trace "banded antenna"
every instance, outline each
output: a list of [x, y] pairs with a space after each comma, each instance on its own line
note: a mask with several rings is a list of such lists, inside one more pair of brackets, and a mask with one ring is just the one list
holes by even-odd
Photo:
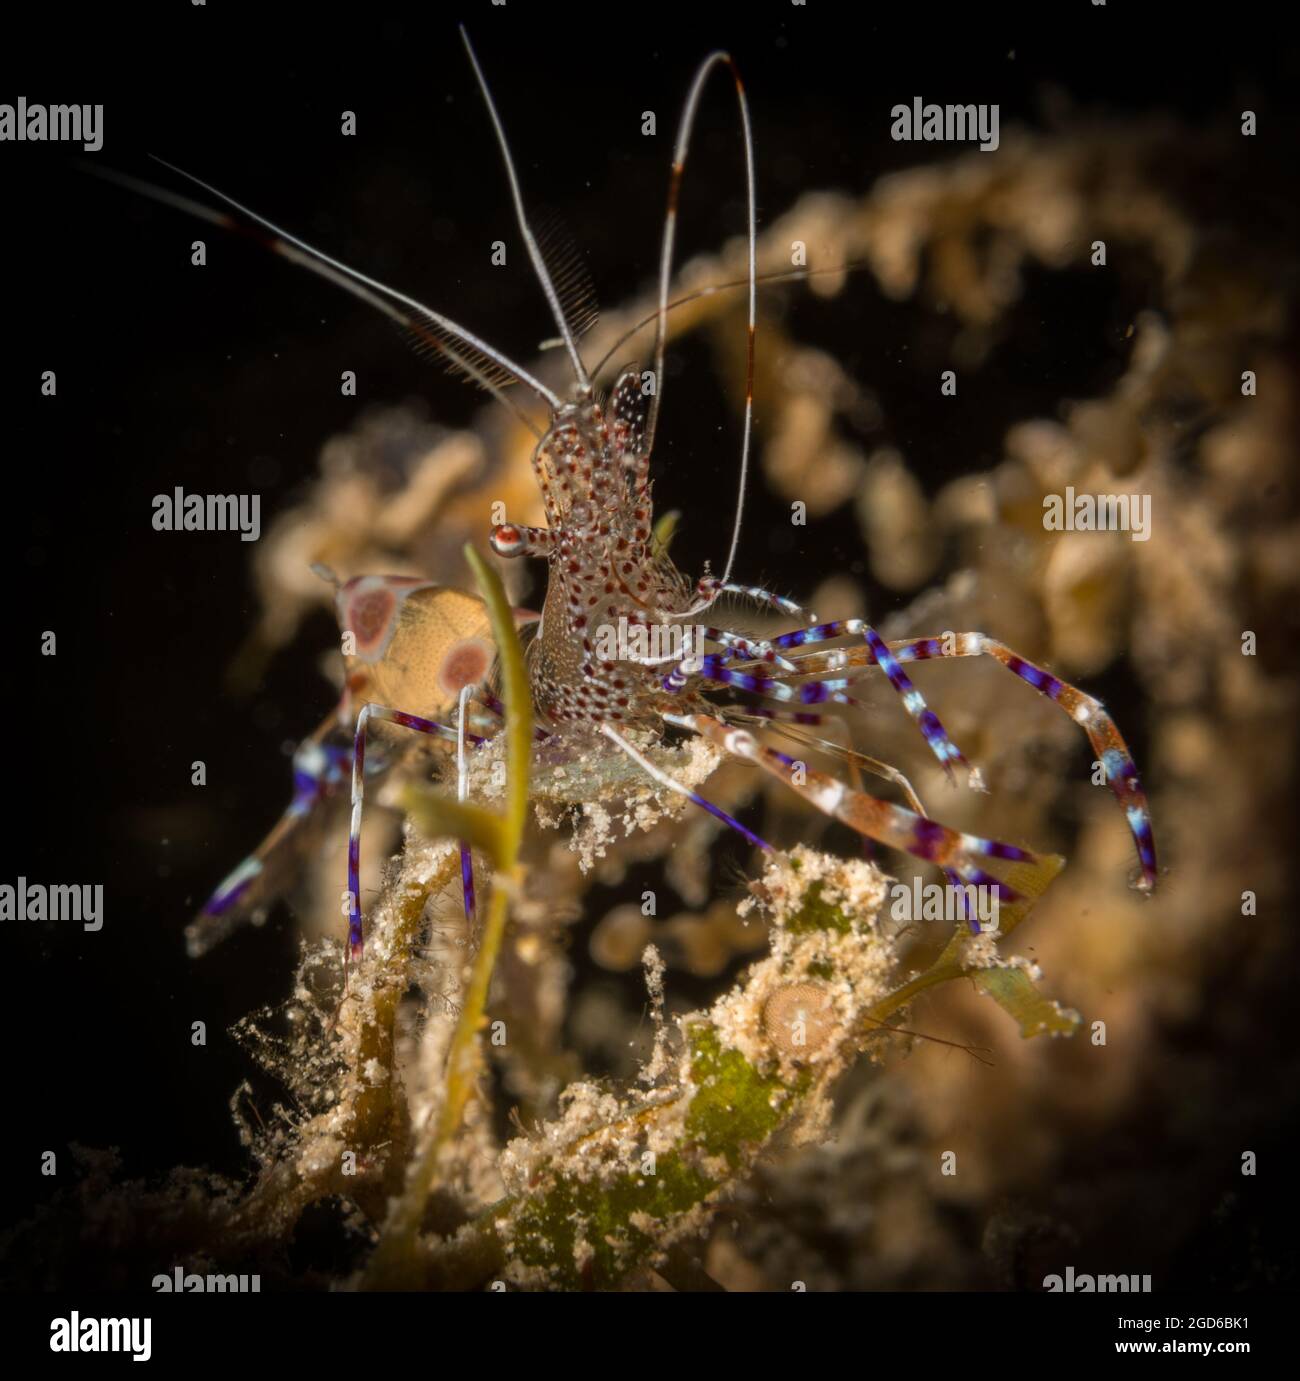
[[756, 196], [753, 139], [747, 99], [736, 64], [728, 52], [717, 50], [706, 57], [695, 74], [682, 115], [675, 144], [661, 250], [654, 356], [655, 392], [650, 405], [646, 429], [646, 448], [652, 448], [662, 399], [669, 291], [680, 187], [697, 109], [704, 84], [713, 68], [725, 63], [732, 71], [741, 119], [746, 171], [747, 209], [747, 275], [748, 297], [746, 386], [742, 446], [737, 504], [731, 542], [724, 572], [709, 596], [683, 613], [691, 616], [710, 607], [730, 580], [739, 543], [751, 445], [756, 315]]

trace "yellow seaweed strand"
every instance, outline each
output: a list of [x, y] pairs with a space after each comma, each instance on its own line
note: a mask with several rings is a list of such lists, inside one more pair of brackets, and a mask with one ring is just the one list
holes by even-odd
[[419, 1134], [420, 1145], [409, 1171], [403, 1193], [395, 1203], [368, 1270], [366, 1284], [378, 1288], [390, 1287], [418, 1271], [414, 1247], [428, 1197], [434, 1185], [441, 1154], [458, 1129], [479, 1071], [478, 1034], [483, 1022], [490, 982], [504, 934], [510, 898], [520, 883], [519, 855], [526, 820], [533, 719], [529, 685], [513, 614], [499, 576], [468, 543], [464, 550], [487, 606], [502, 670], [507, 766], [507, 801], [501, 829], [501, 852], [484, 927], [465, 993], [461, 1015], [452, 1038], [447, 1062], [445, 1095], [434, 1119]]

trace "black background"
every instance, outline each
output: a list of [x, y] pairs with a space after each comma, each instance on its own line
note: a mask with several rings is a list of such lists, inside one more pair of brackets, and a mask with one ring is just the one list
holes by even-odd
[[[108, 922], [93, 936], [66, 924], [4, 926], [5, 1129], [0, 1172], [12, 1219], [54, 1186], [35, 1172], [42, 1150], [120, 1145], [128, 1172], [147, 1174], [184, 1162], [235, 1171], [244, 1163], [225, 1105], [247, 1062], [222, 1033], [256, 1003], [280, 998], [295, 942], [285, 913], [195, 965], [185, 959], [180, 930], [212, 884], [257, 841], [287, 793], [283, 746], [316, 723], [331, 697], [314, 664], [334, 635], [322, 617], [249, 702], [227, 696], [222, 677], [253, 613], [245, 546], [230, 534], [156, 534], [150, 524], [155, 493], [260, 491], [264, 526], [314, 471], [318, 448], [369, 403], [421, 398], [450, 426], [470, 420], [482, 399], [421, 361], [368, 308], [261, 252], [78, 173], [59, 145], [0, 144], [5, 545], [13, 606], [5, 624], [6, 823], [0, 880], [103, 882]], [[1295, 54], [1275, 39], [1273, 6], [1105, 8], [1074, 0], [1023, 13], [994, 6], [923, 6], [883, 24], [869, 5], [492, 5], [481, 0], [433, 14], [380, 7], [263, 9], [186, 3], [94, 16], [61, 6], [49, 28], [6, 32], [0, 59], [0, 101], [104, 103], [105, 146], [88, 160], [153, 179], [149, 151], [181, 164], [339, 257], [445, 311], [522, 361], [551, 329], [521, 253], [505, 271], [489, 266], [490, 241], [516, 242], [506, 184], [454, 22], [468, 23], [512, 141], [531, 205], [555, 208], [577, 234], [605, 302], [620, 303], [654, 274], [672, 134], [691, 72], [711, 46], [730, 47], [745, 76], [754, 116], [762, 222], [813, 188], [861, 192], [881, 173], [951, 152], [890, 142], [890, 105], [913, 98], [999, 103], [1003, 125], [1044, 126], [1057, 93], [1105, 113], [1170, 112], [1194, 127], [1252, 107], [1270, 138], [1294, 139]], [[823, 343], [884, 398], [893, 429], [933, 485], [993, 460], [1006, 424], [1043, 401], [1100, 391], [1123, 367], [1118, 334], [1140, 301], [1094, 305], [1071, 297], [1067, 275], [1024, 308], [1042, 324], [1033, 351], [988, 365], [1016, 380], [1013, 409], [971, 401], [958, 445], [933, 423], [930, 361], [894, 347], [908, 312], [863, 290], [845, 306], [809, 307]], [[689, 513], [729, 513], [736, 453], [736, 403], [706, 378], [666, 406], [658, 498]], [[682, 199], [681, 255], [715, 246], [745, 223], [733, 98], [722, 81], [708, 91]], [[799, 561], [767, 543], [759, 493], [741, 559], [745, 574], [800, 589]], [[678, 558], [688, 570], [724, 549], [727, 519], [687, 523]], [[818, 537], [827, 570], [861, 555], [847, 517]], [[359, 370], [362, 398], [339, 397], [341, 369]], [[188, 782], [193, 758], [209, 763], [202, 802]], [[1096, 330], [1053, 331], [1066, 312], [1082, 313]], [[191, 269], [188, 246], [202, 232], [209, 266]], [[38, 396], [43, 369], [58, 371], [57, 399]], [[339, 136], [342, 110], [358, 112], [358, 137]], [[208, 1048], [190, 1046], [189, 1024], [208, 1022]], [[58, 632], [58, 657], [38, 655], [43, 630]], [[658, 112], [658, 137], [640, 134], [645, 109]]]

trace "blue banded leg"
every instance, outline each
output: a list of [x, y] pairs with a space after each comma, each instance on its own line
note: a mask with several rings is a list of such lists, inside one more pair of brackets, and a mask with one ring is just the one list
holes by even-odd
[[[763, 706], [746, 705], [742, 707], [725, 707], [724, 716], [726, 723], [772, 725], [775, 731], [821, 752], [838, 757], [849, 764], [854, 786], [861, 789], [860, 767], [899, 784], [921, 814], [919, 802], [907, 778], [899, 771], [853, 749], [849, 729], [842, 719], [810, 711], [779, 709]], [[814, 736], [805, 736], [802, 731], [808, 727], [828, 728], [832, 726], [842, 729], [849, 742], [845, 746]], [[860, 835], [860, 843], [864, 857], [873, 861], [876, 853], [875, 841]], [[792, 757], [788, 760], [791, 766], [796, 760]]]
[[[876, 631], [859, 619], [833, 621], [770, 639], [772, 648], [781, 650], [838, 637], [862, 634], [870, 663], [881, 666], [951, 781], [957, 764], [967, 768], [970, 786], [982, 790], [982, 780], [950, 738], [941, 723]], [[702, 657], [689, 658], [678, 664], [661, 683], [664, 690], [677, 695], [695, 677], [765, 696], [781, 702], [809, 705], [829, 702], [851, 703], [842, 692], [851, 679], [828, 680], [795, 685], [781, 679], [738, 670], [726, 665], [727, 657], [711, 653]], [[828, 655], [827, 666], [851, 665], [852, 649], [840, 649]], [[801, 671], [803, 666], [797, 663], [794, 670]]]
[[750, 762], [783, 781], [823, 813], [884, 844], [957, 873], [961, 881], [990, 888], [1003, 904], [1023, 899], [1014, 888], [983, 870], [981, 860], [990, 859], [1042, 868], [1043, 858], [1020, 847], [950, 829], [927, 817], [846, 786], [842, 781], [809, 767], [797, 775], [774, 749], [759, 742], [751, 732], [730, 726], [713, 716], [702, 714], [664, 714], [665, 721], [695, 731], [726, 752]]
[[[348, 856], [348, 883], [349, 955], [352, 960], [360, 960], [363, 949], [364, 933], [359, 898], [359, 863], [360, 833], [363, 803], [367, 728], [372, 719], [385, 721], [455, 743], [458, 739], [458, 729], [369, 701], [362, 708], [357, 719], [354, 741], [352, 772], [352, 806]], [[484, 741], [482, 737], [465, 733], [465, 740], [477, 746]]]
[[817, 705], [828, 703], [849, 703], [841, 688], [851, 683], [847, 678], [840, 680], [822, 679], [802, 686], [761, 673], [742, 670], [729, 665], [729, 654], [710, 654], [687, 658], [675, 665], [660, 683], [663, 690], [672, 695], [679, 695], [694, 680], [701, 680], [764, 696], [784, 704]]
[[[1158, 866], [1149, 805], [1128, 746], [1102, 703], [1019, 655], [1004, 644], [976, 631], [892, 642], [888, 649], [898, 663], [954, 657], [988, 656], [1057, 705], [1085, 731], [1091, 747], [1106, 775], [1107, 782], [1123, 809], [1141, 866], [1137, 889], [1148, 892], [1156, 885]], [[798, 658], [797, 666], [801, 675], [865, 665], [875, 660], [869, 649], [855, 648]]]
[[778, 667], [789, 674], [795, 671], [794, 663], [780, 655], [768, 641], [747, 638], [727, 630], [709, 626], [681, 625], [654, 625], [647, 622], [637, 625], [648, 630], [652, 628], [679, 628], [690, 634], [685, 647], [679, 646], [672, 651], [655, 656], [629, 656], [622, 659], [642, 666], [656, 666], [674, 662], [674, 669], [684, 661], [699, 653], [692, 651], [696, 643], [715, 642], [730, 650], [722, 656], [729, 657], [733, 653], [746, 662], [761, 662]]
[[602, 724], [600, 732], [613, 742], [630, 758], [635, 762], [656, 782], [700, 807], [742, 836], [750, 845], [772, 853], [774, 847], [755, 834], [740, 822], [691, 788], [677, 781], [669, 774], [655, 764], [631, 743], [608, 724]]
[[[505, 719], [505, 708], [503, 703], [499, 698], [487, 691], [480, 691], [474, 698], [503, 724]], [[539, 726], [535, 726], [533, 732], [534, 741], [544, 741], [552, 737], [551, 733]]]
[[476, 900], [471, 847], [464, 841], [459, 842], [463, 899], [466, 919], [470, 926], [474, 924], [476, 913]]
[[[800, 684], [765, 675], [738, 670], [728, 666], [724, 657], [711, 654], [680, 663], [661, 683], [664, 691], [679, 694], [694, 677], [767, 697], [786, 704], [813, 705], [828, 703], [857, 704], [844, 690], [860, 678], [825, 678]], [[926, 705], [923, 698], [896, 664], [891, 680], [902, 695], [905, 705], [952, 781], [954, 763], [968, 768], [968, 783], [975, 789], [983, 789], [980, 776], [951, 741], [938, 718]], [[874, 651], [869, 645], [865, 650], [872, 653], [871, 662], [876, 662]], [[834, 655], [849, 655], [843, 649]]]
[[[737, 649], [731, 648], [722, 652], [710, 653], [694, 652], [674, 663], [661, 682], [662, 688], [674, 694], [681, 692], [692, 679], [716, 679], [719, 683], [743, 685], [748, 680], [760, 680], [766, 683], [767, 677], [758, 673], [744, 672], [733, 666], [733, 654], [740, 656], [742, 665], [761, 659], [754, 656], [746, 656]], [[782, 659], [783, 667], [789, 666], [791, 672], [797, 674], [798, 666]], [[720, 676], [709, 677], [705, 672], [728, 672], [725, 680]], [[667, 662], [672, 658], [660, 658], [659, 663]]]
[[[466, 755], [466, 725], [469, 702], [475, 689], [472, 683], [461, 688], [459, 697], [457, 727], [457, 800], [465, 802], [468, 792], [468, 769]], [[459, 842], [463, 897], [466, 920], [472, 934], [476, 911], [472, 853], [468, 843], [463, 840]]]
[[[810, 712], [747, 705], [743, 707], [725, 707], [724, 717], [727, 723], [765, 722], [774, 726], [776, 731], [805, 744], [813, 749], [841, 759], [853, 769], [855, 784], [859, 786], [858, 768], [896, 784], [902, 790], [910, 806], [918, 815], [925, 816], [926, 811], [910, 781], [900, 770], [878, 759], [862, 753], [848, 745], [839, 744], [810, 735], [806, 736], [799, 731], [808, 727], [828, 728], [834, 726], [849, 734], [847, 725], [841, 718]], [[846, 703], [853, 704], [859, 703], [846, 698]], [[798, 760], [789, 758], [791, 765]]]
[[219, 885], [185, 931], [187, 950], [191, 958], [198, 958], [226, 938], [244, 922], [258, 917], [293, 880], [297, 859], [318, 832], [322, 817], [321, 805], [340, 790], [347, 775], [348, 749], [343, 743], [329, 741], [338, 733], [337, 715], [332, 713], [296, 750], [293, 760], [293, 793], [289, 806], [256, 850], [239, 864]]
[[[954, 766], [959, 765], [971, 770], [964, 756], [952, 742], [942, 724], [903, 670], [901, 664], [875, 629], [859, 618], [828, 622], [782, 635], [772, 640], [774, 647], [785, 650], [845, 636], [862, 636], [875, 664], [884, 672], [950, 779], [954, 781]], [[976, 778], [971, 785], [979, 785]]]
[[[907, 776], [889, 764], [852, 750], [847, 750], [852, 763], [899, 786], [908, 800], [910, 808], [922, 819], [929, 819], [923, 804]], [[965, 903], [965, 894], [961, 889], [963, 878], [971, 869], [962, 870], [943, 864], [942, 870], [950, 886], [955, 888], [972, 933], [978, 934], [981, 930], [978, 920], [967, 913]], [[799, 760], [769, 746], [768, 751], [780, 762], [792, 771]], [[755, 711], [746, 709], [746, 713], [776, 721], [781, 712], [769, 710]], [[821, 721], [821, 716], [800, 714], [794, 722]], [[875, 843], [869, 836], [861, 835], [865, 847]], [[860, 780], [855, 775], [855, 781], [860, 791]]]
[[702, 635], [705, 639], [719, 643], [747, 661], [758, 661], [777, 666], [783, 671], [793, 672], [795, 668], [793, 663], [779, 654], [769, 642], [764, 640], [748, 639], [728, 631], [710, 627], [702, 629]]
[[729, 631], [706, 626], [699, 631], [704, 639], [716, 642], [729, 649], [736, 655], [748, 661], [758, 661], [777, 666], [783, 671], [794, 672], [794, 664], [780, 655], [767, 640], [748, 639]]

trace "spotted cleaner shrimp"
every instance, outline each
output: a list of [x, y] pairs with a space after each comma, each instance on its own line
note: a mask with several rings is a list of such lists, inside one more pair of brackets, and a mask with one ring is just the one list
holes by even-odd
[[[980, 631], [887, 641], [863, 618], [821, 622], [787, 598], [735, 580], [752, 438], [756, 320], [756, 199], [754, 146], [746, 92], [732, 58], [722, 50], [707, 55], [693, 76], [676, 135], [660, 251], [652, 369], [623, 368], [606, 395], [596, 384], [611, 355], [591, 372], [579, 351], [580, 329], [533, 231], [501, 119], [469, 39], [462, 37], [501, 152], [519, 229], [566, 354], [572, 382], [564, 396], [466, 328], [301, 241], [194, 176], [171, 168], [230, 208], [220, 212], [163, 189], [119, 178], [158, 200], [260, 240], [267, 248], [361, 298], [396, 322], [422, 347], [513, 410], [538, 438], [531, 460], [547, 520], [543, 528], [502, 521], [490, 531], [490, 545], [500, 558], [544, 560], [549, 574], [540, 617], [526, 616], [529, 684], [539, 745], [565, 744], [580, 755], [621, 754], [662, 788], [685, 798], [765, 852], [773, 847], [698, 790], [653, 761], [645, 746], [674, 732], [698, 736], [720, 753], [776, 778], [820, 811], [869, 840], [939, 866], [952, 884], [990, 887], [1005, 902], [1018, 893], [987, 869], [1039, 861], [1028, 849], [952, 829], [931, 818], [902, 773], [866, 755], [811, 735], [829, 724], [828, 706], [858, 706], [852, 687], [874, 673], [883, 673], [951, 782], [961, 769], [976, 790], [983, 782], [904, 669], [910, 663], [947, 657], [989, 657], [1065, 711], [1083, 730], [1127, 819], [1139, 861], [1138, 887], [1148, 892], [1156, 883], [1157, 864], [1148, 803], [1126, 743], [1102, 703]], [[467, 756], [499, 733], [503, 708], [490, 691], [493, 651], [485, 608], [474, 597], [407, 577], [364, 576], [337, 586], [340, 626], [352, 634], [343, 702], [296, 754], [294, 801], [265, 844], [223, 882], [187, 934], [198, 953], [273, 892], [274, 866], [323, 800], [350, 785], [352, 803], [346, 900], [349, 958], [359, 962], [365, 942], [358, 869], [366, 780], [388, 760], [367, 755], [368, 737], [400, 727], [455, 745], [461, 793], [465, 790]], [[737, 505], [722, 573], [689, 580], [655, 534], [650, 463], [664, 395], [667, 324], [679, 193], [702, 91], [715, 69], [733, 78], [743, 144], [747, 214], [747, 363]], [[893, 804], [782, 752], [760, 736], [776, 728], [860, 770], [889, 779], [903, 790], [909, 805]], [[775, 637], [748, 637], [717, 622], [700, 624], [725, 595], [779, 613], [797, 625]], [[669, 652], [643, 653], [610, 643], [610, 630], [638, 631]], [[548, 410], [541, 427], [503, 389], [520, 384]], [[474, 871], [470, 848], [461, 844], [466, 914], [474, 913]]]

